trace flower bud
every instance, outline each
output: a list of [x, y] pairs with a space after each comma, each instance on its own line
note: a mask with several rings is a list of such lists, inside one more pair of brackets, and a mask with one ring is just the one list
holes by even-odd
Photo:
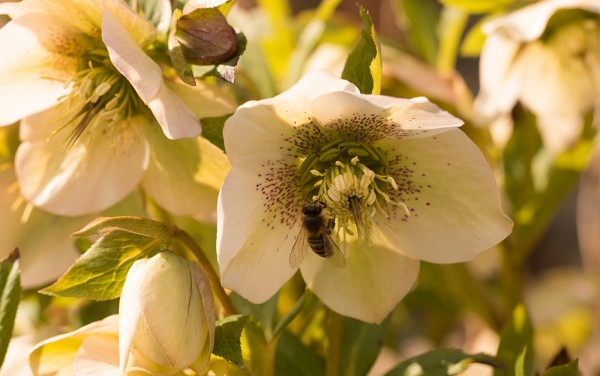
[[119, 310], [119, 346], [121, 371], [125, 372], [132, 367], [140, 367], [161, 374], [172, 374], [187, 367], [200, 372], [206, 365], [210, 357], [214, 339], [214, 304], [209, 282], [195, 264], [170, 252], [163, 252], [151, 258], [136, 261], [128, 272], [121, 296]]
[[200, 8], [182, 16], [177, 22], [177, 29], [175, 33], [175, 37], [180, 46], [184, 57], [187, 63], [201, 65], [212, 65], [226, 62], [236, 56], [238, 49], [238, 39], [235, 30], [229, 25], [221, 12], [215, 8]]

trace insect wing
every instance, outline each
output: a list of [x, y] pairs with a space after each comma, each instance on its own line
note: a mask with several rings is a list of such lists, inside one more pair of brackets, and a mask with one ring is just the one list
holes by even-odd
[[329, 231], [323, 231], [323, 238], [327, 256], [327, 260], [337, 267], [344, 268], [346, 264], [346, 260], [344, 256], [342, 251], [329, 234]]
[[310, 248], [307, 241], [307, 236], [306, 231], [303, 224], [302, 227], [295, 241], [289, 256], [289, 264], [292, 269], [297, 269], [300, 265], [306, 258], [308, 254]]

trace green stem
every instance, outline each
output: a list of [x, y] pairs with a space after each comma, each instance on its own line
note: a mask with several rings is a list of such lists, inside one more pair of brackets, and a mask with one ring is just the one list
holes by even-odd
[[341, 366], [341, 351], [343, 332], [343, 317], [335, 312], [328, 310], [328, 335], [329, 343], [327, 351], [326, 376], [336, 376], [340, 374]]
[[202, 249], [188, 233], [180, 229], [177, 229], [173, 237], [186, 246], [195, 256], [200, 265], [207, 275], [210, 281], [212, 287], [218, 298], [221, 303], [225, 316], [234, 315], [236, 311], [230, 299], [220, 282], [220, 278]]
[[450, 6], [445, 6], [443, 9], [438, 31], [440, 38], [436, 67], [438, 71], [443, 72], [451, 71], [455, 69], [460, 41], [468, 20], [469, 15], [458, 7]]

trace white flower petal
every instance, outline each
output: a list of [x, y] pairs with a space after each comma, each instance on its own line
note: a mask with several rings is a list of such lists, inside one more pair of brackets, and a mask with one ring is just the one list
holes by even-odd
[[483, 29], [486, 34], [490, 34], [498, 29], [503, 29], [511, 38], [525, 42], [532, 41], [540, 37], [544, 31], [549, 20], [555, 12], [561, 9], [572, 8], [578, 8], [585, 9], [591, 12], [600, 13], [600, 3], [595, 0], [546, 0], [524, 7], [505, 16], [495, 19], [484, 25]]
[[75, 356], [72, 367], [75, 375], [80, 376], [116, 376], [120, 375], [119, 365], [118, 338], [111, 336], [91, 336], [84, 339]]
[[[80, 255], [75, 246], [70, 234], [88, 223], [93, 218], [67, 218], [55, 216], [36, 209], [30, 208], [19, 194], [16, 178], [12, 169], [0, 170], [0, 191], [4, 192], [0, 197], [0, 210], [3, 214], [0, 218], [0, 226], [3, 230], [0, 234], [0, 259], [4, 258], [15, 248], [19, 248], [21, 256], [20, 258], [21, 282], [24, 288], [31, 288], [38, 287], [53, 281], [65, 272]], [[33, 232], [36, 236], [30, 236]]]
[[435, 136], [416, 140], [408, 139], [400, 142], [382, 141], [379, 145], [393, 163], [390, 167], [390, 174], [394, 178], [400, 189], [388, 191], [392, 200], [406, 204], [411, 214], [406, 216], [404, 208], [397, 206], [391, 207], [389, 219], [376, 218], [380, 229], [394, 247], [407, 256], [435, 263], [450, 263], [467, 261], [501, 241], [512, 232], [512, 221], [501, 211], [501, 201], [495, 179], [481, 152], [465, 134], [458, 130], [450, 130]]
[[521, 80], [521, 71], [513, 67], [514, 60], [522, 44], [506, 37], [501, 33], [495, 33], [488, 37], [483, 47], [480, 60], [480, 89], [474, 104], [475, 111], [485, 119], [481, 121], [485, 121], [502, 113], [510, 112], [517, 100], [522, 83]]
[[138, 292], [143, 282], [145, 268], [150, 259], [142, 259], [135, 262], [130, 268], [121, 293], [119, 304], [119, 313], [118, 317], [119, 327], [118, 347], [119, 355], [119, 368], [123, 372], [131, 362], [130, 358], [135, 337], [140, 325], [140, 321], [142, 318], [142, 310]]
[[[122, 127], [116, 137], [89, 129], [67, 150], [65, 140], [68, 130], [63, 130], [48, 140], [41, 139], [32, 141], [24, 140], [17, 151], [16, 160], [16, 169], [21, 185], [21, 193], [33, 204], [55, 214], [73, 216], [92, 213], [105, 209], [127, 196], [139, 183], [148, 165], [149, 155], [148, 145], [144, 135], [142, 124], [145, 120], [141, 117], [136, 117], [119, 125], [112, 125]], [[61, 106], [28, 118], [23, 121], [48, 129], [48, 124], [44, 121], [61, 111]], [[50, 128], [56, 124], [49, 122]]]
[[201, 133], [201, 129], [200, 122], [192, 112], [180, 98], [170, 89], [164, 84], [160, 89], [156, 98], [147, 103], [148, 106], [163, 130], [164, 134], [170, 139], [191, 138], [198, 137]]
[[196, 118], [215, 117], [226, 115], [234, 112], [237, 106], [236, 102], [232, 98], [224, 89], [217, 85], [201, 81], [196, 81], [196, 86], [192, 86], [182, 83], [173, 83], [165, 81], [168, 86], [185, 104], [192, 112]]
[[[262, 303], [274, 295], [278, 290], [295, 272], [289, 265], [289, 255], [296, 237], [300, 233], [302, 201], [295, 192], [284, 193], [279, 197], [273, 197], [272, 203], [263, 199], [259, 190], [263, 179], [250, 171], [233, 168], [224, 183], [219, 196], [217, 246], [218, 258], [222, 283], [224, 287], [232, 289], [253, 303]], [[289, 192], [291, 188], [285, 181], [275, 181], [271, 185], [276, 191]]]
[[175, 140], [169, 140], [155, 127], [146, 131], [150, 143], [151, 157], [147, 171], [142, 181], [142, 187], [160, 206], [177, 215], [188, 216], [200, 216], [213, 217], [216, 212], [218, 192], [230, 167], [227, 157], [221, 150], [203, 138]]
[[362, 142], [371, 142], [381, 138], [400, 138], [429, 135], [434, 131], [461, 126], [463, 121], [442, 110], [423, 97], [415, 98], [409, 100], [384, 96], [360, 94], [340, 91], [319, 96], [312, 102], [312, 109], [315, 117], [323, 127], [337, 129], [341, 134], [360, 135]]
[[311, 253], [300, 268], [308, 287], [331, 309], [343, 315], [355, 318], [366, 322], [379, 323], [388, 315], [399, 302], [411, 289], [416, 281], [419, 269], [419, 261], [405, 257], [388, 248], [376, 245], [362, 246], [353, 241], [350, 245], [350, 250], [345, 268], [339, 268], [323, 258]]
[[132, 85], [144, 103], [148, 103], [156, 97], [163, 86], [162, 72], [160, 68], [138, 45], [133, 37], [126, 28], [112, 11], [105, 7], [102, 14], [102, 38], [109, 52], [110, 60], [118, 71], [125, 76]]
[[[0, 29], [0, 48], [3, 52], [3, 56], [0, 62], [0, 125], [10, 124], [22, 118], [55, 105], [62, 96], [70, 92], [67, 82], [71, 73], [76, 67], [78, 50], [77, 46], [81, 44], [81, 40], [77, 36], [77, 31], [64, 25], [57, 24], [55, 20], [40, 14], [30, 14], [12, 21]], [[70, 57], [66, 52], [73, 52]], [[49, 34], [48, 30], [54, 31]]]

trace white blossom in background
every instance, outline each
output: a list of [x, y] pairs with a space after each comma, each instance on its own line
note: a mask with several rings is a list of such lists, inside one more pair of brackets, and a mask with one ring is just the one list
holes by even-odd
[[[485, 24], [483, 30], [488, 36], [482, 51], [480, 65], [480, 90], [475, 103], [475, 109], [485, 122], [495, 122], [503, 129], [512, 125], [507, 120], [513, 107], [518, 101], [535, 114], [541, 136], [546, 147], [553, 152], [561, 152], [574, 144], [581, 134], [585, 115], [594, 110], [600, 95], [600, 3], [596, 0], [545, 0], [527, 6]], [[496, 132], [506, 139], [506, 132], [501, 129]]]
[[331, 234], [346, 259], [342, 268], [310, 251], [299, 267], [306, 284], [325, 304], [338, 313], [370, 322], [381, 322], [412, 287], [418, 275], [419, 260], [437, 263], [464, 262], [501, 241], [512, 231], [512, 221], [502, 212], [499, 191], [492, 173], [483, 156], [472, 141], [457, 129], [463, 122], [423, 98], [405, 99], [360, 94], [354, 85], [322, 71], [308, 74], [290, 89], [273, 98], [245, 103], [226, 122], [224, 130], [225, 147], [232, 166], [219, 195], [217, 247], [222, 284], [254, 303], [266, 302], [296, 271], [290, 260], [290, 253], [301, 231], [305, 203], [317, 200], [327, 204], [326, 215], [335, 218], [336, 227]]
[[[188, 86], [175, 77], [174, 71], [161, 66], [153, 59], [156, 30], [150, 22], [133, 12], [123, 0], [50, 1], [26, 0], [21, 2], [0, 4], [0, 14], [11, 16], [11, 21], [0, 30], [0, 48], [4, 52], [0, 64], [0, 125], [7, 125], [21, 119], [21, 144], [18, 149], [15, 164], [22, 194], [34, 205], [55, 214], [75, 216], [100, 211], [119, 201], [140, 185], [161, 205], [178, 215], [201, 215], [203, 205], [212, 200], [213, 212], [218, 188], [227, 170], [227, 161], [223, 153], [201, 138], [171, 141], [176, 139], [197, 137], [202, 132], [198, 118], [224, 115], [233, 111], [235, 104], [219, 87], [200, 82], [194, 87]], [[180, 164], [182, 154], [191, 154], [190, 159]], [[209, 166], [213, 160], [217, 167]], [[165, 166], [178, 166], [170, 170]], [[166, 190], [164, 181], [170, 182]]]

